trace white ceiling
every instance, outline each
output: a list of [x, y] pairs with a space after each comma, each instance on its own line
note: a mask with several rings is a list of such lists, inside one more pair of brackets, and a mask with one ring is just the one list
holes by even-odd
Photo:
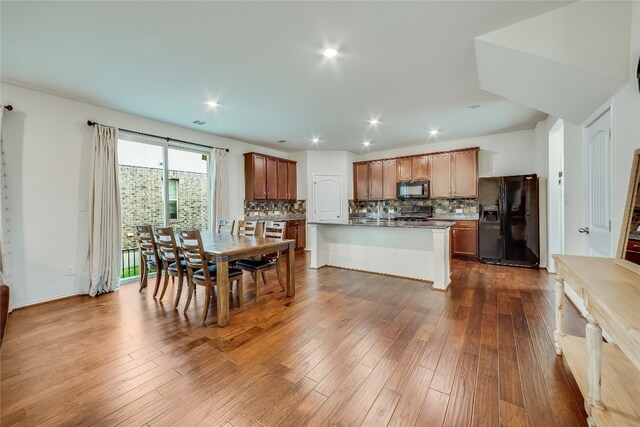
[[[429, 129], [440, 129], [439, 141], [531, 128], [546, 115], [537, 111], [481, 90], [477, 79], [473, 38], [567, 4], [555, 1], [383, 2], [17, 2], [1, 1], [1, 80], [248, 142], [290, 150], [310, 149], [312, 135], [321, 138], [318, 148], [362, 152], [362, 140], [371, 139], [371, 151], [429, 142]], [[323, 47], [338, 46], [339, 57], [329, 60], [320, 55]], [[209, 99], [219, 99], [221, 106], [215, 111], [204, 104]], [[383, 122], [375, 128], [367, 120], [375, 116]], [[469, 110], [468, 105], [480, 103], [482, 108]], [[207, 122], [202, 126], [192, 125], [194, 119]], [[274, 142], [280, 139], [289, 141], [284, 146]]]

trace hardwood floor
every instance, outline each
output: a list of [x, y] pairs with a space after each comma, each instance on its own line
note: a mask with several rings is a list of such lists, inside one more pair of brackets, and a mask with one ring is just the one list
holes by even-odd
[[[563, 359], [555, 356], [553, 341], [553, 277], [542, 271], [485, 265], [467, 261], [453, 261], [453, 284], [447, 293], [431, 291], [425, 283], [334, 268], [308, 269], [308, 255], [301, 253], [296, 259], [297, 295], [286, 299], [272, 272], [257, 304], [251, 286], [246, 286], [245, 309], [232, 308], [229, 327], [217, 328], [213, 303], [207, 327], [201, 326], [202, 288], [185, 316], [182, 312], [184, 294], [178, 310], [173, 310], [174, 287], [170, 287], [162, 303], [152, 298], [152, 284], [139, 295], [137, 283], [124, 286], [120, 291], [95, 298], [77, 297], [16, 311], [10, 315], [1, 357], [1, 425], [141, 425], [298, 426], [307, 425], [472, 426], [586, 426], [582, 397]], [[565, 331], [584, 336], [584, 322], [569, 303]]]

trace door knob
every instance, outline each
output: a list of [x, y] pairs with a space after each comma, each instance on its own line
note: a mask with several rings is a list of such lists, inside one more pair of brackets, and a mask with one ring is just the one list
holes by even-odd
[[581, 233], [584, 233], [589, 234], [589, 227], [582, 227], [577, 230]]

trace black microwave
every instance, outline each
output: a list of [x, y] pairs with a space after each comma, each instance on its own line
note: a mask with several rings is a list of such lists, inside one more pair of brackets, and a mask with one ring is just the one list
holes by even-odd
[[423, 181], [401, 181], [397, 183], [397, 198], [401, 199], [418, 198], [429, 198], [429, 183], [428, 179]]

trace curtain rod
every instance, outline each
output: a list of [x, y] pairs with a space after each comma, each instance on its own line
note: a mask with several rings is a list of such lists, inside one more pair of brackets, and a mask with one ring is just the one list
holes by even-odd
[[13, 111], [13, 106], [10, 104], [6, 105], [2, 107], [8, 111]]
[[[229, 152], [229, 148], [212, 147], [205, 145], [183, 140], [167, 137], [136, 131], [120, 128], [118, 130], [135, 134], [140, 135], [156, 138], [164, 139], [168, 141], [173, 141], [196, 146], [210, 149], [213, 148], [221, 149]], [[88, 120], [86, 125], [93, 126], [100, 123], [89, 120]]]

